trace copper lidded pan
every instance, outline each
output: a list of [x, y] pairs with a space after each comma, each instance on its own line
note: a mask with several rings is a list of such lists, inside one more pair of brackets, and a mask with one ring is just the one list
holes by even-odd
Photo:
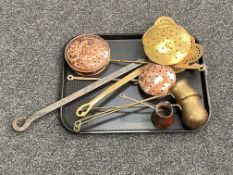
[[73, 70], [78, 74], [87, 76], [91, 76], [96, 75], [100, 73], [105, 70], [108, 65], [110, 61], [110, 48], [107, 42], [102, 38], [96, 35], [90, 34], [83, 34], [85, 35], [80, 35], [71, 40], [67, 45], [65, 49], [65, 59], [67, 63], [70, 67]]

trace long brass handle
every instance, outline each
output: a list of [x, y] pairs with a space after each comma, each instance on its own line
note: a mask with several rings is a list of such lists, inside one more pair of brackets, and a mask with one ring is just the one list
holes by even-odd
[[186, 65], [176, 65], [173, 67], [177, 68], [192, 69], [196, 70], [203, 71], [207, 70], [207, 66], [203, 64], [199, 64], [195, 63], [194, 64]]
[[155, 109], [155, 105], [150, 104], [146, 102], [141, 102], [140, 101], [140, 100], [135, 99], [124, 94], [120, 94], [120, 98], [121, 97], [125, 99], [128, 99], [132, 101], [136, 102], [140, 102], [140, 105], [141, 104], [145, 106], [149, 107], [153, 109]]
[[141, 103], [152, 100], [162, 97], [163, 96], [159, 95], [157, 96], [149, 97], [149, 98], [141, 100], [141, 101], [134, 102], [129, 104], [123, 105], [120, 106], [115, 108], [111, 109], [89, 116], [79, 119], [74, 123], [74, 128], [73, 128], [75, 132], [79, 132], [81, 128], [81, 125], [91, 121], [108, 115], [112, 113], [117, 112], [121, 110], [126, 109], [130, 107], [132, 107]]
[[[179, 64], [175, 65], [170, 66], [174, 68], [190, 69], [201, 71], [203, 71], [207, 70], [207, 66], [204, 64], [192, 63], [194, 64], [187, 65], [185, 64], [181, 65], [183, 64], [177, 65]], [[152, 62], [147, 61], [140, 61], [124, 60], [117, 60], [113, 59], [110, 61], [114, 62], [118, 62], [129, 63], [144, 64], [148, 64]], [[197, 61], [199, 58], [198, 56], [198, 58]]]
[[[136, 99], [135, 99], [124, 94], [121, 94], [120, 97], [131, 100], [135, 102], [138, 102], [143, 105], [151, 108], [155, 110], [156, 105], [153, 105], [149, 103], [145, 102], [141, 102], [140, 100]], [[181, 110], [182, 110], [181, 106], [178, 104], [171, 104], [171, 106], [177, 107]], [[170, 92], [168, 93], [163, 96], [161, 96], [161, 98], [164, 97], [171, 95], [172, 97], [172, 95]]]
[[[78, 76], [68, 75], [67, 78], [67, 80], [71, 81], [75, 80], [86, 81], [94, 81], [101, 80], [101, 78], [95, 77], [86, 77]], [[117, 78], [112, 80], [110, 81], [118, 81], [121, 79]], [[138, 80], [136, 79], [134, 79], [130, 81], [134, 82], [138, 82]]]
[[123, 78], [109, 87], [96, 97], [94, 99], [87, 103], [82, 105], [83, 106], [78, 107], [78, 109], [76, 111], [76, 115], [79, 117], [85, 117], [96, 103], [97, 103], [103, 98], [107, 95], [114, 91], [123, 85], [135, 78], [142, 72], [143, 68], [144, 67], [140, 67], [133, 71]]
[[111, 59], [111, 63], [112, 62], [122, 63], [120, 62], [125, 63], [131, 63], [142, 64], [146, 64], [151, 63], [151, 62], [144, 60], [137, 61], [133, 60], [129, 60], [117, 59]]

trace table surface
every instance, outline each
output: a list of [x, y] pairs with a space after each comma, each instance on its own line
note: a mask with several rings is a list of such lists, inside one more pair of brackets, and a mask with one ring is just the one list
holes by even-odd
[[[0, 174], [117, 174], [209, 174], [231, 174], [233, 170], [233, 102], [232, 98], [233, 90], [233, 49], [233, 4], [231, 0], [225, 1], [197, 1], [170, 1], [158, 0], [104, 1], [75, 1], [68, 0], [44, 1], [18, 0], [12, 1], [0, 0], [0, 85]], [[53, 112], [37, 122], [25, 132], [17, 133], [12, 130], [11, 123], [14, 117], [28, 115], [59, 99], [60, 95], [61, 76], [64, 45], [74, 36], [84, 33], [144, 33], [154, 20], [162, 15], [171, 16], [204, 44], [205, 50], [204, 58], [208, 67], [208, 79], [212, 115], [209, 125], [197, 133], [181, 134], [116, 134], [94, 135], [77, 135], [71, 134], [64, 130], [60, 123], [58, 111]]]

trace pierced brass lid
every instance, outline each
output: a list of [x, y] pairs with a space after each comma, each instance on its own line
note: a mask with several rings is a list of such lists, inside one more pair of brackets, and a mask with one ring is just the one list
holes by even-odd
[[159, 26], [172, 25], [176, 25], [176, 22], [170, 17], [166, 16], [162, 16], [160, 17], [155, 21], [154, 26], [161, 27]]
[[188, 33], [182, 26], [178, 25], [162, 25], [158, 22], [161, 25], [157, 26], [153, 26], [143, 35], [143, 39], [142, 39], [144, 50], [149, 59], [154, 62], [163, 65], [173, 65], [178, 63], [187, 55], [191, 45], [190, 35]]
[[[203, 56], [204, 50], [203, 46], [199, 44], [195, 43], [195, 39], [190, 34], [191, 41], [191, 45], [190, 49], [188, 53], [182, 61], [175, 65], [173, 66], [188, 65], [189, 65], [196, 62]], [[177, 73], [179, 73], [184, 71], [187, 69], [183, 68], [173, 67], [174, 71]]]

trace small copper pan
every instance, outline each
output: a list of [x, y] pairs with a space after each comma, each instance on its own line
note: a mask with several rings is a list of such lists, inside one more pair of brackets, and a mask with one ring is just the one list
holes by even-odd
[[110, 48], [107, 42], [102, 38], [96, 35], [90, 34], [84, 34], [78, 36], [74, 38], [66, 45], [65, 52], [65, 59], [70, 68], [76, 72], [77, 74], [87, 76], [91, 76], [96, 75], [104, 71], [108, 65], [110, 61]]

